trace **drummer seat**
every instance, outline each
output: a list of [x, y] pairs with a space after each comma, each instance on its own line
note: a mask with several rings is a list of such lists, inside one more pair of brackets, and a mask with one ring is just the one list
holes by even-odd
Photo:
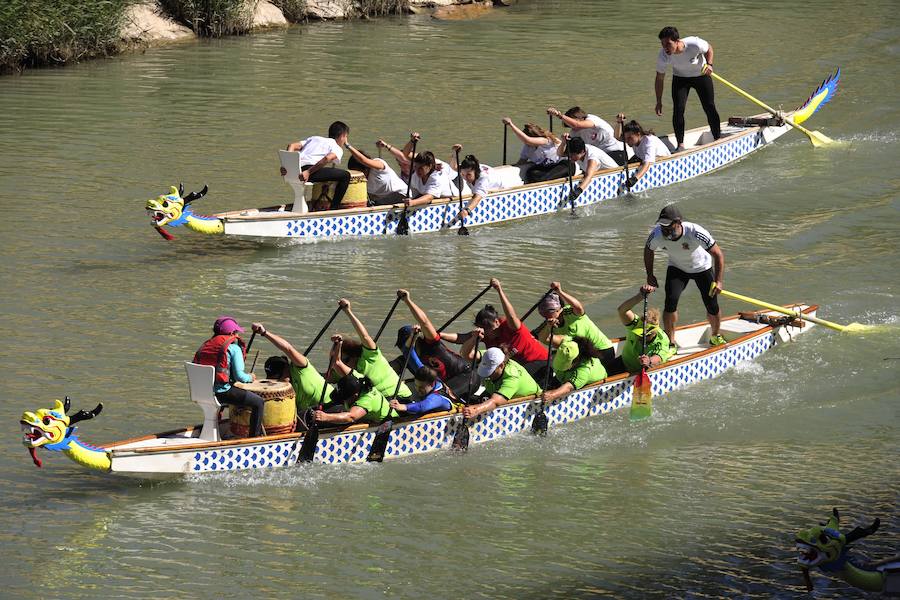
[[310, 182], [305, 182], [299, 178], [301, 168], [299, 156], [300, 152], [291, 152], [284, 150], [278, 150], [281, 166], [285, 168], [286, 172], [284, 176], [284, 181], [290, 185], [294, 192], [294, 200], [293, 207], [291, 212], [304, 214], [308, 212], [307, 200], [312, 200], [312, 192], [315, 184]]
[[221, 441], [221, 436], [219, 430], [219, 417], [221, 406], [213, 391], [214, 385], [215, 367], [208, 365], [200, 365], [188, 361], [184, 363], [189, 383], [191, 399], [199, 405], [204, 415], [204, 422], [199, 436], [199, 440], [210, 441]]

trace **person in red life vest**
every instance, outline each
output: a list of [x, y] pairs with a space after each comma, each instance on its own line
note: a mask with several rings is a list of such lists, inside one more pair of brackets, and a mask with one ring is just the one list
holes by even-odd
[[257, 380], [254, 374], [245, 372], [245, 360], [246, 345], [237, 334], [244, 331], [233, 317], [223, 316], [216, 320], [213, 326], [213, 336], [202, 344], [195, 354], [193, 362], [215, 367], [214, 392], [217, 399], [221, 404], [243, 406], [251, 409], [250, 431], [253, 437], [265, 436], [262, 425], [262, 417], [265, 401], [258, 394], [233, 386], [235, 382], [249, 383]]
[[539, 379], [538, 375], [541, 370], [546, 368], [548, 348], [539, 342], [519, 318], [513, 306], [504, 291], [498, 279], [492, 278], [489, 283], [498, 293], [505, 316], [501, 317], [493, 306], [488, 304], [476, 314], [474, 323], [476, 327], [474, 331], [481, 336], [487, 348], [496, 347], [503, 348], [533, 376]]

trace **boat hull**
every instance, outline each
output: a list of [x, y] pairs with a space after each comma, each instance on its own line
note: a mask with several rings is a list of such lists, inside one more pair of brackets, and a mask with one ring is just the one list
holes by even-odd
[[[350, 237], [395, 236], [402, 206], [318, 212], [300, 215], [289, 212], [263, 211], [238, 211], [216, 215], [223, 220], [225, 236], [266, 243], [285, 239], [293, 243]], [[633, 188], [632, 192], [640, 192], [681, 182], [726, 166], [743, 158], [787, 132], [789, 127], [736, 128], [723, 123], [723, 138], [692, 150], [658, 160]], [[529, 185], [491, 194], [482, 200], [474, 214], [466, 219], [465, 226], [470, 227], [494, 224], [553, 213], [568, 208], [568, 184], [564, 179], [553, 182]], [[425, 233], [459, 228], [458, 222], [449, 228], [445, 225], [457, 216], [460, 204], [454, 199], [442, 199], [423, 207], [414, 207], [408, 211], [409, 233]], [[576, 201], [576, 208], [592, 205], [623, 195], [625, 177], [623, 168], [601, 170]], [[708, 134], [708, 127], [686, 133], [686, 138], [698, 139]], [[580, 175], [573, 180], [580, 181]]]
[[[171, 477], [180, 475], [290, 466], [297, 463], [303, 435], [297, 434], [207, 443], [193, 442], [188, 429], [185, 437], [153, 441], [152, 436], [134, 446], [127, 443], [110, 445], [111, 472], [143, 478]], [[704, 334], [708, 340], [708, 327], [700, 324], [679, 329], [678, 342], [688, 348], [694, 343], [697, 351], [678, 357], [649, 371], [654, 396], [658, 397], [696, 382], [713, 378], [739, 363], [754, 359], [774, 346], [808, 330], [813, 325], [805, 321], [803, 328], [786, 325], [775, 327], [750, 323], [731, 317], [723, 320], [722, 333], [732, 340], [724, 346], [709, 348], [703, 346]], [[551, 425], [560, 425], [631, 406], [634, 375], [622, 375], [574, 392], [546, 405], [545, 411]], [[460, 413], [442, 413], [395, 425], [386, 448], [385, 459], [393, 459], [450, 448], [455, 432], [463, 425]], [[470, 426], [470, 444], [480, 444], [528, 430], [539, 404], [539, 399], [530, 398], [517, 401], [480, 416]], [[375, 426], [355, 425], [345, 430], [321, 433], [313, 462], [331, 464], [355, 463], [365, 461], [375, 436]], [[815, 316], [816, 307], [801, 307], [806, 315]]]

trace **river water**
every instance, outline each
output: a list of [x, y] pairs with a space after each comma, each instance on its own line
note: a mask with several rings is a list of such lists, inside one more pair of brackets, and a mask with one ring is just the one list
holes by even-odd
[[[1, 597], [374, 598], [802, 597], [792, 535], [841, 508], [847, 526], [881, 516], [883, 531], [856, 545], [874, 559], [900, 549], [898, 454], [898, 189], [900, 21], [891, 2], [694, 2], [678, 9], [665, 2], [532, 1], [475, 21], [440, 23], [423, 16], [362, 22], [316, 23], [265, 34], [195, 43], [0, 79], [0, 145], [2, 394], [0, 550], [8, 566], [0, 571]], [[521, 436], [474, 447], [465, 455], [432, 454], [383, 464], [248, 472], [152, 485], [90, 474], [58, 454], [43, 453], [44, 469], [35, 469], [19, 441], [18, 416], [68, 394], [77, 409], [105, 402], [103, 415], [79, 427], [83, 439], [99, 443], [196, 422], [182, 368], [220, 313], [260, 321], [304, 347], [332, 312], [336, 298], [347, 294], [370, 327], [381, 321], [398, 287], [405, 287], [441, 322], [497, 275], [522, 311], [556, 278], [581, 300], [603, 330], [619, 335], [614, 308], [642, 282], [642, 242], [661, 207], [672, 202], [711, 231], [725, 251], [729, 288], [775, 302], [817, 302], [824, 319], [885, 325], [886, 333], [855, 336], [818, 329], [720, 377], [656, 399], [653, 420], [633, 425], [620, 413], [552, 429], [545, 440]], [[204, 238], [182, 229], [167, 243], [150, 228], [142, 204], [181, 180], [191, 189], [211, 185], [198, 210], [212, 211], [262, 205], [291, 198], [277, 174], [276, 150], [290, 141], [323, 132], [334, 118], [349, 122], [352, 142], [369, 150], [379, 135], [399, 145], [411, 128], [422, 132], [422, 145], [445, 157], [457, 140], [491, 165], [501, 162], [502, 116], [545, 122], [544, 107], [580, 105], [609, 119], [621, 109], [658, 131], [670, 132], [668, 88], [663, 119], [653, 115], [653, 75], [659, 27], [671, 23], [714, 42], [717, 72], [774, 105], [793, 109], [836, 65], [844, 68], [839, 95], [808, 123], [842, 144], [818, 151], [796, 132], [723, 171], [631, 199], [608, 201], [574, 220], [562, 215], [474, 230], [469, 239], [447, 234], [269, 248]], [[723, 116], [755, 113], [757, 109], [719, 86], [717, 103]], [[818, 598], [863, 597], [845, 584], [814, 575]], [[682, 323], [703, 318], [702, 304], [690, 288], [681, 302]], [[704, 122], [694, 97], [687, 114], [689, 128]], [[321, 342], [312, 359], [322, 366], [326, 344]], [[724, 300], [727, 314], [748, 307]]]

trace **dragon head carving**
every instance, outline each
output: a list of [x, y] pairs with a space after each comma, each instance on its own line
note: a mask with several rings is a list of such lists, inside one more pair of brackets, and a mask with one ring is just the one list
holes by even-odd
[[71, 435], [73, 428], [71, 426], [80, 421], [93, 418], [102, 411], [102, 403], [91, 411], [81, 410], [70, 417], [66, 414], [70, 407], [70, 399], [66, 396], [65, 401], [56, 400], [53, 408], [42, 408], [35, 412], [27, 411], [23, 413], [20, 423], [23, 433], [22, 443], [28, 450], [36, 466], [40, 467], [42, 463], [36, 456], [36, 449], [40, 447], [56, 450], [62, 450], [66, 444], [67, 437]]
[[838, 510], [834, 508], [828, 522], [798, 532], [795, 540], [796, 548], [798, 552], [798, 562], [807, 580], [807, 587], [811, 590], [811, 584], [808, 577], [809, 569], [815, 567], [819, 567], [826, 571], [837, 571], [842, 568], [847, 556], [847, 548], [851, 543], [874, 533], [880, 527], [880, 519], [876, 519], [870, 526], [865, 528], [857, 527], [845, 535], [839, 529], [840, 516]]
[[183, 183], [176, 187], [171, 185], [169, 194], [162, 195], [147, 201], [145, 208], [155, 228], [165, 239], [173, 239], [173, 236], [164, 230], [163, 226], [177, 227], [186, 223], [191, 211], [189, 206], [191, 202], [204, 196], [208, 191], [208, 186], [204, 186], [199, 192], [192, 192], [185, 196]]

